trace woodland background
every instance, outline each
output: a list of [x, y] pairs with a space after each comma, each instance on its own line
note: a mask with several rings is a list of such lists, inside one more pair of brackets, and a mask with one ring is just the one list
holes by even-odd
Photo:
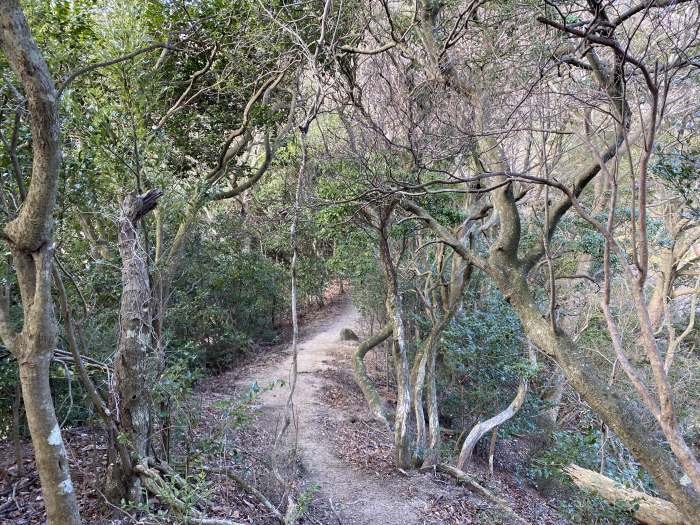
[[[251, 405], [261, 390], [294, 386], [301, 313], [322, 312], [347, 292], [363, 318], [363, 333], [347, 364], [376, 428], [388, 431], [393, 466], [404, 471], [434, 468], [471, 486], [473, 470], [494, 462], [513, 480], [556, 502], [557, 520], [579, 523], [698, 523], [700, 505], [700, 333], [696, 321], [700, 288], [700, 38], [700, 3], [692, 0], [576, 0], [258, 1], [5, 0], [0, 6], [0, 204], [1, 238], [0, 356], [1, 520], [17, 509], [16, 491], [40, 483], [49, 524], [78, 523], [87, 505], [72, 483], [62, 435], [83, 431], [101, 444], [93, 451], [100, 494], [97, 515], [167, 522], [214, 523], [210, 506], [196, 496], [212, 483], [195, 429], [206, 416], [192, 400], [199, 382], [263, 357], [290, 340], [295, 373], [280, 386], [256, 385], [230, 408], [231, 431], [244, 435], [256, 426]], [[291, 394], [282, 421], [270, 436], [271, 456], [256, 467], [269, 473], [266, 487], [240, 476], [236, 484], [282, 523], [314, 521], [312, 497], [292, 481], [294, 460], [282, 443], [294, 426]], [[515, 520], [498, 491], [486, 490], [486, 498]], [[621, 494], [612, 480], [638, 492]]]

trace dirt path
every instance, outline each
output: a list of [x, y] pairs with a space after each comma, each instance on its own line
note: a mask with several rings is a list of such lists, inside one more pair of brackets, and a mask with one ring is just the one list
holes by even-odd
[[[392, 436], [371, 418], [366, 403], [352, 377], [350, 360], [356, 345], [341, 342], [338, 335], [343, 328], [350, 328], [360, 335], [359, 315], [348, 298], [328, 307], [304, 327], [299, 347], [298, 376], [295, 398], [296, 434], [293, 427], [288, 434], [290, 440], [297, 435], [297, 462], [286, 474], [297, 483], [298, 494], [314, 494], [302, 523], [317, 525], [507, 524], [515, 523], [491, 503], [462, 487], [455, 486], [452, 480], [428, 471], [398, 471], [393, 465]], [[288, 394], [288, 387], [265, 390], [255, 398], [254, 412], [258, 415], [247, 426], [230, 432], [224, 448], [241, 452], [235, 458], [224, 458], [228, 465], [233, 460], [240, 472], [278, 504], [282, 495], [270, 472], [271, 445], [282, 417]], [[289, 347], [263, 353], [249, 364], [204, 381], [200, 391], [205, 412], [218, 402], [237, 399], [255, 383], [261, 387], [272, 384], [281, 379], [287, 380], [291, 366], [291, 351]], [[526, 521], [540, 525], [560, 525], [565, 523], [554, 510], [554, 505], [537, 495], [506, 471], [490, 476], [476, 465], [472, 465], [472, 472], [480, 482], [508, 501]], [[221, 485], [220, 490], [228, 495], [221, 500], [221, 510], [231, 513], [232, 497], [249, 509], [256, 506], [236, 487], [228, 491]], [[279, 523], [266, 512], [253, 514], [242, 508], [249, 522], [257, 524]], [[215, 410], [202, 419], [210, 422], [218, 416]], [[372, 369], [376, 356], [368, 357], [368, 369]]]
[[[354, 346], [339, 342], [339, 333], [344, 327], [358, 331], [359, 314], [348, 300], [334, 313], [310, 328], [311, 334], [302, 338], [299, 348], [298, 363], [299, 374], [295, 396], [295, 405], [298, 424], [298, 446], [307, 481], [318, 484], [319, 488], [317, 495], [327, 501], [342, 524], [411, 524], [420, 522], [420, 509], [425, 508], [431, 496], [436, 497], [446, 490], [434, 483], [425, 483], [427, 475], [418, 474], [404, 477], [396, 471], [388, 480], [385, 473], [374, 472], [352, 466], [337, 456], [333, 433], [328, 426], [361, 424], [370, 417], [365, 406], [354, 406], [350, 410], [333, 408], [328, 402], [326, 392], [332, 381], [324, 371], [335, 370], [338, 363], [347, 362]], [[268, 384], [278, 379], [288, 379], [291, 362], [291, 355], [257, 369], [251, 377], [243, 378], [242, 382], [256, 381], [261, 385]], [[263, 412], [263, 420], [276, 425], [285, 405], [288, 389], [270, 390], [261, 396], [259, 409]]]

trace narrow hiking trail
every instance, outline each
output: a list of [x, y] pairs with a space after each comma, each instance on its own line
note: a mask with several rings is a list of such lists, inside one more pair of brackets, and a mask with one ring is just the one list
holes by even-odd
[[[495, 519], [490, 514], [489, 504], [467, 490], [431, 472], [400, 472], [392, 466], [392, 436], [372, 420], [363, 397], [352, 378], [350, 359], [357, 343], [340, 342], [339, 332], [347, 327], [361, 335], [359, 314], [348, 298], [343, 298], [340, 302], [330, 306], [316, 319], [303, 328], [298, 348], [298, 375], [294, 401], [296, 426], [290, 427], [288, 447], [296, 436], [298, 486], [314, 493], [308, 523], [351, 525], [399, 525], [447, 523], [510, 523]], [[213, 404], [239, 396], [254, 384], [264, 387], [280, 380], [288, 381], [292, 363], [291, 344], [282, 349], [265, 354], [251, 363], [204, 381], [199, 392], [206, 410]], [[242, 443], [230, 447], [244, 449], [258, 457], [258, 465], [269, 464], [270, 447], [282, 418], [289, 390], [285, 387], [266, 390], [256, 398], [253, 407], [256, 416], [251, 428], [263, 434], [242, 440], [258, 444]], [[271, 486], [270, 477], [255, 472], [254, 479], [263, 491]], [[551, 520], [548, 512], [536, 511], [537, 523], [560, 523]], [[501, 492], [507, 492], [512, 488], [493, 479]]]
[[[298, 376], [295, 398], [295, 425], [288, 430], [284, 451], [291, 450], [296, 436], [296, 461], [281, 461], [283, 474], [290, 480], [306, 512], [297, 525], [510, 525], [514, 522], [495, 509], [493, 504], [444, 476], [430, 471], [398, 471], [393, 464], [393, 436], [371, 418], [365, 401], [352, 376], [351, 357], [357, 345], [339, 341], [342, 328], [350, 328], [363, 338], [359, 316], [348, 296], [340, 296], [304, 320], [299, 347]], [[206, 501], [206, 511], [211, 517], [247, 525], [279, 525], [280, 521], [251, 494], [226, 474], [231, 470], [263, 493], [275, 506], [280, 507], [281, 490], [271, 471], [272, 447], [289, 392], [287, 386], [266, 387], [288, 379], [291, 366], [291, 345], [286, 344], [259, 352], [223, 373], [200, 379], [192, 395], [178, 408], [178, 446], [172, 451], [174, 463], [192, 485], [177, 495], [192, 505]], [[145, 515], [142, 521], [124, 510], [105, 518], [102, 499], [94, 496], [94, 488], [99, 486], [105, 454], [91, 456], [87, 451], [107, 451], [103, 436], [97, 427], [79, 427], [66, 434], [74, 480], [80, 494], [85, 523], [97, 525], [123, 525], [139, 523], [177, 523], [181, 521]], [[527, 522], [539, 525], [567, 525], [552, 509], [553, 502], [521, 484], [511, 468], [498, 469], [493, 478], [484, 472], [484, 465], [474, 464], [470, 471], [480, 482], [504, 498]], [[38, 485], [30, 478], [30, 486], [11, 499], [18, 512], [6, 522], [0, 514], [0, 525], [44, 523], [44, 509]], [[382, 352], [367, 355], [367, 367], [381, 394], [386, 394]], [[499, 440], [499, 459], [507, 455], [506, 439]], [[251, 400], [249, 394], [254, 383], [261, 389]], [[31, 446], [26, 443], [25, 456], [31, 457]], [[166, 509], [153, 498], [154, 509]]]
[[[333, 378], [341, 366], [349, 375], [353, 344], [339, 341], [339, 333], [344, 328], [349, 328], [359, 333], [359, 313], [348, 299], [329, 309], [330, 313], [304, 327], [298, 348], [298, 376], [294, 399], [297, 443], [299, 457], [306, 485], [317, 485], [315, 499], [330, 508], [333, 521], [323, 522], [361, 525], [378, 524], [392, 525], [421, 523], [421, 509], [425, 509], [432, 499], [446, 496], [456, 489], [446, 484], [441, 485], [430, 480], [431, 474], [418, 474], [407, 476], [395, 471], [387, 480], [387, 474], [351, 465], [337, 454], [338, 436], [333, 429], [356, 425], [360, 426], [372, 424], [366, 407], [362, 405], [340, 408], [334, 407], [328, 394], [330, 389], [339, 387]], [[233, 381], [237, 391], [243, 391], [255, 382], [262, 387], [278, 380], [288, 381], [291, 367], [291, 349], [287, 348], [285, 353], [254, 364], [238, 377], [230, 378], [230, 372], [219, 377], [215, 388], [207, 387], [204, 393], [213, 390], [222, 394], [226, 385]], [[256, 424], [267, 424], [269, 437], [274, 437], [277, 426], [281, 422], [288, 392], [286, 387], [266, 391], [256, 399], [256, 409], [260, 414]], [[293, 436], [296, 429], [292, 426], [288, 432]], [[386, 439], [390, 444], [391, 437], [386, 435]]]
[[[336, 426], [365, 424], [370, 415], [364, 406], [357, 406], [351, 411], [335, 408], [329, 405], [327, 395], [330, 378], [326, 371], [337, 372], [338, 366], [346, 362], [349, 371], [349, 357], [354, 350], [354, 344], [341, 342], [338, 335], [343, 328], [349, 328], [359, 333], [359, 314], [350, 301], [346, 301], [335, 314], [325, 320], [314, 333], [301, 340], [298, 350], [298, 376], [294, 399], [298, 433], [298, 444], [300, 457], [309, 479], [319, 485], [320, 494], [331, 503], [343, 524], [405, 524], [418, 523], [420, 511], [429, 504], [429, 498], [445, 492], [443, 488], [427, 486], [415, 479], [403, 477], [399, 474], [390, 480], [375, 473], [353, 467], [337, 456], [332, 427]], [[274, 419], [281, 419], [288, 393], [286, 389], [267, 392], [261, 398], [261, 409]], [[291, 368], [291, 355], [285, 359], [259, 371], [254, 378], [261, 384], [267, 384], [279, 378], [287, 379]]]

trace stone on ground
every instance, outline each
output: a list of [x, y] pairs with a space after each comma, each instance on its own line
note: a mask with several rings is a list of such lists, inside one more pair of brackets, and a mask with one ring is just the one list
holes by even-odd
[[340, 332], [340, 340], [343, 341], [359, 341], [359, 338], [353, 330], [348, 328], [343, 328]]

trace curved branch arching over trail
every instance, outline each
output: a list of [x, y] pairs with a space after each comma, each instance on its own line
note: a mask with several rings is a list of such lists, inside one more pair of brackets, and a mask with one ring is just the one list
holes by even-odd
[[366, 400], [369, 406], [370, 411], [374, 417], [385, 425], [388, 429], [392, 429], [388, 420], [385, 407], [377, 391], [368, 376], [364, 362], [364, 358], [369, 351], [389, 338], [393, 333], [393, 323], [388, 323], [381, 331], [360, 343], [352, 358], [352, 364], [355, 381], [361, 389]]

